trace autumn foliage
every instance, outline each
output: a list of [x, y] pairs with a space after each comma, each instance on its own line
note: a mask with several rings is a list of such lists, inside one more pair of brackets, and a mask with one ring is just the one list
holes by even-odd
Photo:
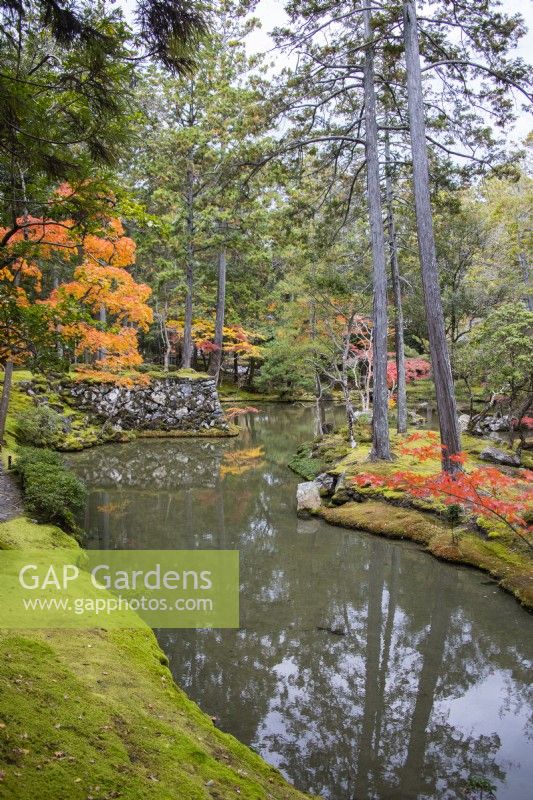
[[[452, 458], [464, 468], [453, 475], [442, 471], [430, 475], [410, 470], [398, 471], [386, 476], [363, 472], [356, 475], [352, 480], [357, 486], [381, 488], [404, 492], [412, 497], [439, 501], [448, 506], [460, 506], [466, 511], [485, 521], [502, 523], [532, 549], [533, 527], [530, 523], [530, 516], [533, 505], [533, 471], [522, 469], [511, 477], [495, 467], [487, 466], [469, 466], [467, 453], [460, 453]], [[433, 460], [440, 461], [442, 450], [435, 432], [413, 433], [398, 450], [403, 455], [412, 457], [419, 462]]]
[[[83, 367], [78, 372], [79, 377], [97, 376], [102, 380], [115, 380], [118, 373], [134, 368], [143, 361], [138, 349], [137, 332], [147, 330], [152, 320], [152, 312], [147, 302], [152, 290], [146, 285], [137, 283], [128, 271], [135, 261], [135, 242], [125, 234], [121, 221], [110, 216], [100, 216], [90, 233], [81, 231], [73, 220], [56, 221], [46, 218], [39, 219], [27, 216], [19, 219], [15, 230], [0, 229], [0, 237], [10, 257], [1, 271], [0, 310], [5, 329], [3, 359], [22, 361], [30, 353], [22, 323], [17, 328], [17, 321], [25, 319], [19, 312], [33, 304], [39, 306], [58, 345], [62, 348], [69, 348], [75, 359], [83, 358]], [[44, 276], [58, 266], [64, 272], [71, 271], [71, 279], [52, 289], [47, 296], [43, 292]], [[64, 185], [57, 190], [62, 198], [69, 188]]]
[[[261, 358], [263, 354], [262, 348], [257, 342], [265, 338], [258, 334], [247, 330], [240, 325], [231, 325], [223, 327], [223, 351], [250, 358]], [[206, 355], [218, 349], [214, 341], [215, 335], [215, 329], [214, 322], [204, 319], [197, 319], [193, 321], [192, 336], [195, 347], [200, 352]], [[172, 345], [176, 347], [183, 337], [184, 327], [182, 320], [167, 320], [166, 325]]]

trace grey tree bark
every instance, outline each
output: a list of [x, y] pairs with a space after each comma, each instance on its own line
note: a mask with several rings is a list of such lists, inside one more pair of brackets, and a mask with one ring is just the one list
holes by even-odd
[[524, 302], [528, 311], [533, 311], [533, 294], [531, 288], [530, 268], [527, 254], [524, 252], [519, 252], [518, 259], [526, 291], [524, 298]]
[[388, 236], [393, 293], [395, 312], [395, 351], [397, 374], [397, 433], [405, 433], [407, 429], [407, 407], [406, 384], [404, 328], [402, 300], [398, 253], [393, 207], [392, 165], [390, 155], [389, 133], [386, 131], [385, 141], [386, 199]]
[[223, 242], [219, 250], [218, 261], [218, 280], [214, 342], [217, 349], [212, 353], [209, 365], [209, 374], [215, 377], [217, 385], [218, 383], [222, 361], [223, 347], [223, 332], [225, 312], [226, 272], [226, 248]]
[[404, 0], [403, 8], [405, 53], [406, 60], [408, 103], [413, 167], [413, 179], [419, 251], [426, 316], [441, 438], [443, 449], [443, 469], [452, 473], [461, 468], [450, 457], [460, 452], [461, 446], [452, 373], [446, 337], [437, 265], [430, 198], [429, 165], [426, 140], [420, 60], [417, 26], [416, 8], [414, 0]]
[[4, 366], [4, 376], [2, 394], [0, 401], [0, 445], [4, 443], [4, 436], [8, 410], [11, 390], [14, 365], [13, 360], [7, 360]]
[[[107, 311], [105, 306], [101, 304], [99, 311], [99, 321], [101, 324], [103, 331], [107, 323]], [[97, 360], [103, 360], [106, 356], [106, 350], [103, 348], [99, 348], [96, 355]]]
[[192, 328], [193, 312], [194, 270], [194, 246], [193, 242], [194, 230], [194, 177], [192, 168], [189, 168], [187, 174], [187, 244], [186, 267], [186, 293], [184, 323], [184, 329], [182, 351], [182, 360], [181, 364], [182, 368], [190, 368], [193, 354]]
[[364, 72], [365, 124], [365, 150], [367, 166], [367, 188], [373, 262], [373, 420], [372, 424], [373, 438], [371, 456], [372, 460], [391, 459], [389, 438], [387, 376], [387, 279], [380, 185], [378, 143], [377, 117], [375, 91], [373, 30], [370, 7], [363, 7], [364, 33], [366, 42]]

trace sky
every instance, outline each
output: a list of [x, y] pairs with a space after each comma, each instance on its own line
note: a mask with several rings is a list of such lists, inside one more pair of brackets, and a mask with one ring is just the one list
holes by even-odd
[[[260, 0], [254, 14], [261, 22], [261, 29], [253, 32], [249, 38], [249, 52], [264, 52], [270, 50], [274, 45], [269, 33], [274, 27], [286, 24], [287, 18], [284, 12], [285, 0]], [[517, 54], [531, 63], [533, 59], [533, 0], [502, 0], [501, 7], [503, 12], [508, 13], [520, 12], [525, 19], [528, 29], [528, 33], [521, 41]], [[520, 104], [518, 104], [519, 117], [513, 131], [508, 133], [512, 141], [521, 141], [533, 128], [533, 115], [520, 111]], [[272, 53], [272, 60], [284, 58], [282, 54]], [[280, 68], [284, 65], [279, 63]]]

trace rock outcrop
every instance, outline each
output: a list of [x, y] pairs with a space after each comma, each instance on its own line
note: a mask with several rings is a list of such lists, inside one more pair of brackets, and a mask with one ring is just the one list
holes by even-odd
[[505, 451], [491, 447], [487, 447], [479, 455], [480, 459], [504, 466], [520, 467], [521, 462], [520, 457], [514, 453]]

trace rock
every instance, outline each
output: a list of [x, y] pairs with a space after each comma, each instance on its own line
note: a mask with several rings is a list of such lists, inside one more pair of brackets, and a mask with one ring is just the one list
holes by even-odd
[[346, 482], [346, 473], [341, 473], [336, 483], [335, 492], [330, 500], [335, 505], [342, 505], [353, 499], [354, 493], [351, 488]]
[[322, 473], [315, 478], [315, 482], [318, 486], [320, 495], [323, 496], [330, 496], [333, 494], [337, 480], [337, 476], [326, 473]]
[[496, 417], [488, 418], [489, 422], [488, 427], [491, 431], [511, 431], [511, 422], [508, 416], [502, 417]]
[[511, 422], [509, 416], [488, 416], [481, 419], [479, 419], [474, 428], [474, 433], [478, 435], [484, 435], [490, 432], [497, 432], [499, 431], [506, 432], [511, 430]]
[[480, 454], [480, 459], [505, 466], [511, 466], [516, 467], [520, 466], [520, 457], [514, 453], [508, 452], [492, 447], [487, 447]]
[[313, 481], [309, 481], [298, 484], [297, 491], [297, 515], [304, 518], [311, 516], [313, 512], [321, 506], [321, 500], [318, 485]]
[[470, 420], [470, 416], [467, 414], [461, 414], [458, 418], [458, 422], [459, 428], [461, 432], [465, 432], [468, 428], [468, 427]]
[[153, 392], [150, 397], [153, 402], [158, 405], [164, 406], [168, 399], [167, 395], [160, 391], [158, 392]]

